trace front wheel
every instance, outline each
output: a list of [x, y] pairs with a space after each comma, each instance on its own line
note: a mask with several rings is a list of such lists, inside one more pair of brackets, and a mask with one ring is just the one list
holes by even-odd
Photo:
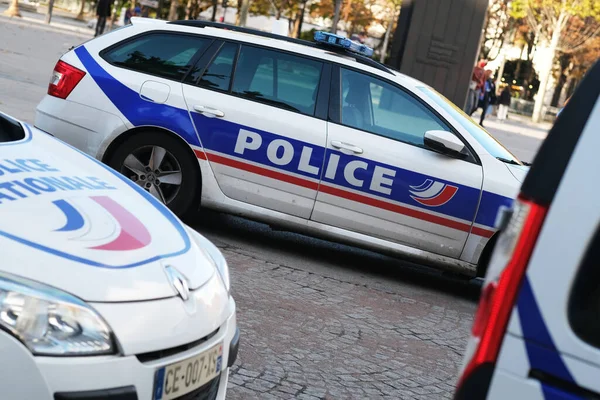
[[196, 159], [190, 155], [190, 151], [185, 144], [161, 132], [153, 131], [143, 131], [135, 134], [124, 141], [109, 158], [107, 164], [143, 188], [172, 210], [177, 216], [182, 217], [188, 214], [196, 204], [200, 176]]

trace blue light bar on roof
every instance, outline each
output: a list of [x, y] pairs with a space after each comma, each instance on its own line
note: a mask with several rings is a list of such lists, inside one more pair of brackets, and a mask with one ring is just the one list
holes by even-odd
[[369, 47], [359, 43], [353, 41], [343, 36], [334, 34], [328, 32], [320, 31], [316, 31], [314, 37], [315, 42], [324, 44], [336, 47], [345, 49], [349, 51], [369, 57], [373, 56], [373, 49]]

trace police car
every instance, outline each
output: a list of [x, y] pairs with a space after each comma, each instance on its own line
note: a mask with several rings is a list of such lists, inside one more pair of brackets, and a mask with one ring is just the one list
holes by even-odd
[[28, 399], [42, 400], [79, 399], [225, 399], [229, 368], [236, 359], [239, 335], [236, 323], [236, 305], [231, 295], [227, 263], [217, 248], [205, 238], [184, 225], [160, 202], [116, 171], [40, 131], [0, 113], [0, 305], [0, 398], [7, 400]]
[[133, 18], [133, 24], [87, 42], [64, 54], [56, 65], [47, 94], [37, 108], [35, 125], [110, 165], [164, 202], [179, 216], [199, 205], [267, 222], [275, 226], [416, 259], [460, 274], [475, 275], [478, 263], [485, 266], [488, 244], [495, 234], [494, 221], [498, 208], [510, 206], [528, 168], [444, 97], [426, 85], [390, 69], [368, 57], [373, 50], [342, 37], [321, 32], [310, 42], [238, 27], [201, 21], [164, 21]]
[[472, 336], [468, 344], [455, 400], [504, 399], [600, 399], [600, 268], [600, 187], [595, 183], [600, 166], [598, 155], [600, 144], [600, 62], [597, 62], [584, 79], [544, 141], [523, 184], [512, 209], [500, 215], [499, 224], [501, 232], [487, 272], [479, 307], [473, 323]]

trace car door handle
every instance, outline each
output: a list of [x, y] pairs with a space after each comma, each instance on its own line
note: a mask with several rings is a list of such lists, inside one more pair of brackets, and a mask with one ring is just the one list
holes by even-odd
[[357, 154], [361, 154], [363, 153], [363, 149], [357, 146], [339, 141], [334, 140], [330, 142], [333, 147], [339, 149], [343, 149], [351, 151]]
[[220, 110], [205, 106], [199, 105], [194, 105], [194, 110], [200, 113], [213, 115], [217, 117], [224, 117], [224, 112], [220, 111]]

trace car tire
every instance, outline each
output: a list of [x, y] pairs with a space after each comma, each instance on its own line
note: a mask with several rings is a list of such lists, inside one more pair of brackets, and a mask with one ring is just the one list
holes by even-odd
[[485, 247], [482, 253], [478, 262], [477, 271], [476, 277], [481, 278], [485, 278], [490, 260], [491, 260], [491, 256], [497, 240], [498, 234], [496, 233], [488, 242]]
[[[108, 158], [107, 164], [151, 193], [180, 218], [184, 218], [197, 209], [201, 182], [201, 176], [196, 158], [185, 143], [163, 132], [154, 130], [144, 130], [127, 137]], [[154, 164], [159, 163], [158, 167]]]

